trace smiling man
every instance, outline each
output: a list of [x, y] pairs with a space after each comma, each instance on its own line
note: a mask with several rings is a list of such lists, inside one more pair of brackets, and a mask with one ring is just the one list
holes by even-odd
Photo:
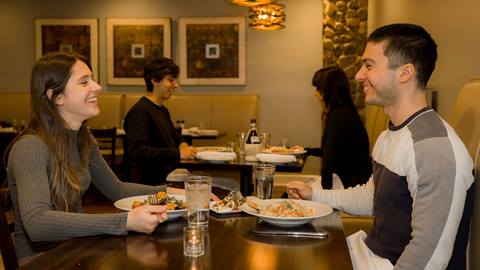
[[175, 161], [182, 159], [193, 159], [196, 153], [196, 149], [188, 145], [181, 135], [176, 133], [168, 109], [162, 104], [171, 97], [175, 89], [179, 87], [177, 79], [179, 74], [179, 68], [171, 59], [165, 58], [160, 58], [152, 61], [144, 67], [144, 77], [147, 89], [147, 95], [143, 97], [130, 109], [125, 118], [124, 126], [126, 133], [126, 149], [129, 164], [136, 167], [139, 174], [139, 180], [146, 184], [157, 185], [164, 182], [168, 173], [174, 169], [173, 165]]
[[425, 88], [434, 69], [437, 56], [436, 44], [429, 34], [420, 26], [409, 24], [391, 24], [377, 29], [368, 38], [362, 61], [362, 66], [354, 78], [363, 84], [366, 103], [382, 107], [391, 120], [388, 128], [379, 136], [373, 151], [373, 174], [367, 184], [341, 191], [317, 190], [298, 182], [291, 182], [286, 186], [291, 197], [316, 200], [353, 214], [374, 216], [373, 228], [368, 235], [361, 230], [347, 238], [354, 269], [466, 269], [466, 252], [472, 203], [473, 163], [467, 149], [451, 127], [432, 109], [427, 106]]

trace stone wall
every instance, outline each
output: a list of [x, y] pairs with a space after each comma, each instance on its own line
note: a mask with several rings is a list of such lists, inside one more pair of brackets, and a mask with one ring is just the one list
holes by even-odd
[[367, 28], [368, 0], [323, 0], [324, 4], [323, 46], [324, 53], [323, 66], [333, 65], [337, 65], [344, 70], [351, 83], [351, 89], [353, 101], [358, 108], [364, 108], [364, 95], [360, 84], [353, 79], [361, 64], [361, 56], [366, 43], [367, 33]]

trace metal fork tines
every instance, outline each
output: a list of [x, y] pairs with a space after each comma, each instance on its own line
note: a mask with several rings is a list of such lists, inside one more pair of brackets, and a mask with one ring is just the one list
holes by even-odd
[[147, 195], [147, 200], [148, 204], [153, 205], [158, 204], [158, 197], [157, 199], [156, 195]]

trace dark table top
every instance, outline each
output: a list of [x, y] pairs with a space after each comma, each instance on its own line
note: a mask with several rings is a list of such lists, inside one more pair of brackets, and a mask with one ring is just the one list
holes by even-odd
[[169, 221], [159, 225], [156, 231], [151, 235], [132, 233], [126, 236], [108, 236], [104, 235], [91, 237], [77, 238], [66, 241], [54, 249], [38, 257], [25, 266], [24, 269], [223, 269], [343, 269], [352, 269], [351, 262], [341, 220], [337, 212], [316, 220], [309, 226], [317, 230], [328, 231], [328, 237], [324, 239], [304, 238], [297, 238], [281, 236], [260, 236], [251, 232], [255, 227], [264, 225], [255, 217], [249, 216], [243, 213], [232, 215], [222, 216], [212, 212], [209, 221], [208, 233], [205, 237], [205, 254], [197, 258], [183, 256], [183, 234], [182, 229], [187, 225], [185, 220], [181, 218], [175, 221]]

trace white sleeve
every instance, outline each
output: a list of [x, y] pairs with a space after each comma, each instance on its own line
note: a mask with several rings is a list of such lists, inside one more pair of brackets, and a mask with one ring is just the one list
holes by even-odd
[[372, 215], [373, 211], [373, 201], [374, 187], [373, 178], [371, 177], [367, 183], [346, 189], [342, 190], [335, 190], [313, 189], [312, 200], [327, 204], [336, 209], [338, 209], [350, 214], [355, 215]]

